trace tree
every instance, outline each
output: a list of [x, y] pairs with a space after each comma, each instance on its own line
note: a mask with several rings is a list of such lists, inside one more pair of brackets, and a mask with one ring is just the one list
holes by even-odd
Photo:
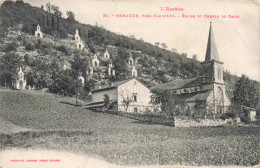
[[177, 49], [173, 48], [170, 50], [174, 53], [177, 53]]
[[8, 52], [15, 51], [18, 47], [18, 45], [14, 42], [7, 44], [3, 50], [3, 52]]
[[127, 62], [130, 56], [128, 52], [123, 48], [119, 48], [117, 56], [114, 62], [115, 62], [115, 69], [117, 73], [119, 78], [125, 79], [128, 75], [128, 71], [129, 71], [127, 67]]
[[46, 9], [48, 13], [49, 12], [50, 14], [51, 10], [51, 6], [52, 6], [50, 2], [49, 1], [46, 5]]
[[192, 59], [197, 60], [197, 54], [193, 54]]
[[105, 93], [104, 98], [104, 104], [107, 109], [110, 101], [110, 99], [107, 93], [106, 95]]
[[133, 102], [132, 97], [131, 98], [128, 94], [126, 97], [121, 94], [120, 94], [122, 98], [123, 99], [121, 103], [124, 105], [125, 111], [127, 111], [130, 104]]
[[12, 86], [12, 82], [15, 80], [17, 72], [17, 70], [21, 64], [21, 57], [18, 55], [12, 52], [11, 53], [7, 53], [2, 56], [0, 60], [0, 73], [1, 77], [0, 81], [2, 81], [1, 85], [4, 85], [6, 87], [10, 87]]
[[156, 105], [160, 105], [161, 107], [162, 113], [167, 116], [177, 116], [183, 113], [185, 108], [187, 105], [185, 101], [177, 96], [176, 93], [169, 91], [165, 91], [161, 89], [152, 90], [153, 94], [151, 98], [151, 103], [155, 104]]
[[66, 12], [67, 18], [67, 20], [70, 22], [75, 21], [75, 15], [72, 11], [68, 11]]
[[159, 42], [155, 42], [155, 46], [159, 47], [158, 46], [161, 44]]
[[162, 48], [164, 49], [168, 48], [167, 44], [165, 43], [161, 43]]
[[254, 108], [257, 107], [259, 100], [259, 91], [257, 87], [257, 83], [250, 80], [247, 76], [243, 74], [236, 83], [235, 86], [235, 88], [233, 92], [233, 96], [232, 100], [234, 104], [241, 105], [248, 107]]
[[51, 10], [53, 11], [54, 15], [58, 16], [60, 19], [62, 16], [62, 12], [60, 11], [58, 6], [51, 5]]

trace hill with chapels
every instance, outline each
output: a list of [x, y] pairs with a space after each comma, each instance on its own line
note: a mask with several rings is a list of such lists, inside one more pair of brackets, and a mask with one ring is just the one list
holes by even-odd
[[[146, 42], [141, 39], [137, 39], [133, 36], [129, 37], [111, 32], [98, 24], [94, 26], [81, 23], [76, 20], [74, 13], [68, 10], [66, 18], [62, 17], [59, 7], [49, 4], [40, 8], [31, 6], [31, 5], [20, 0], [18, 1], [5, 1], [0, 8], [1, 23], [0, 32], [1, 39], [0, 56], [2, 60], [6, 59], [13, 64], [2, 66], [3, 70], [1, 76], [1, 86], [9, 87], [13, 86], [18, 72], [21, 66], [25, 75], [27, 86], [39, 89], [47, 88], [51, 92], [70, 96], [75, 94], [75, 86], [79, 85], [76, 79], [80, 78], [84, 83], [83, 90], [87, 91], [101, 85], [105, 85], [111, 82], [129, 78], [136, 77], [147, 86], [151, 87], [157, 84], [179, 79], [187, 79], [200, 76], [202, 68], [200, 62], [195, 59], [187, 58], [187, 53], [179, 53], [175, 50], [169, 51], [164, 47], [160, 47]], [[232, 97], [234, 85], [239, 77], [232, 75], [226, 71], [224, 74], [228, 96]]]

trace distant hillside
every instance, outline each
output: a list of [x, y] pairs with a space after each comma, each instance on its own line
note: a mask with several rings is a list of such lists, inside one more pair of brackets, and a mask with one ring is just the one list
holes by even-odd
[[[80, 59], [87, 65], [79, 69], [85, 78], [90, 78], [88, 82], [90, 89], [97, 84], [107, 83], [112, 80], [119, 80], [131, 77], [130, 76], [131, 67], [127, 65], [130, 52], [137, 61], [138, 78], [145, 84], [150, 87], [160, 83], [168, 82], [175, 79], [185, 79], [199, 76], [202, 66], [198, 60], [187, 58], [187, 54], [181, 54], [173, 52], [135, 38], [117, 34], [109, 31], [100, 26], [93, 26], [80, 23], [71, 15], [66, 18], [61, 17], [61, 13], [58, 7], [54, 6], [53, 10], [44, 10], [44, 8], [33, 7], [29, 4], [22, 1], [5, 1], [0, 8], [1, 23], [0, 34], [2, 38], [1, 44], [3, 44], [1, 49], [2, 55], [5, 53], [14, 52], [22, 57], [19, 64], [26, 68], [27, 76], [29, 84], [35, 85], [39, 88], [46, 87], [53, 87], [49, 83], [54, 77], [53, 72], [46, 72], [40, 73], [41, 69], [46, 69], [52, 67], [56, 67], [56, 71], [61, 72], [64, 62], [73, 62], [75, 55], [79, 55]], [[90, 60], [96, 53], [101, 61], [101, 68], [94, 70], [94, 74], [91, 78], [86, 76], [86, 70], [90, 65]], [[79, 29], [81, 38], [87, 47], [85, 50], [79, 50], [75, 48], [75, 44], [71, 38], [75, 33], [75, 29]], [[239, 78], [229, 73], [225, 72], [225, 79], [227, 83], [228, 94], [232, 97], [233, 85]], [[112, 79], [106, 76], [106, 69], [109, 62], [113, 62], [118, 77]], [[43, 40], [29, 35], [34, 35], [34, 31], [39, 23], [44, 34]], [[107, 47], [111, 56], [111, 60], [102, 60], [102, 55]], [[39, 71], [41, 77], [37, 77], [36, 71]], [[47, 76], [52, 76], [47, 79]]]

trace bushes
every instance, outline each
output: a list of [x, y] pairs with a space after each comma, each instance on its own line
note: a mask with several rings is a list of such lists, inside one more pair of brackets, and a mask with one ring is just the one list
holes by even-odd
[[25, 45], [25, 49], [29, 51], [33, 51], [35, 48], [35, 46], [33, 44], [29, 43]]
[[14, 42], [7, 44], [3, 50], [3, 52], [9, 52], [14, 51], [18, 48], [18, 44]]
[[69, 55], [69, 52], [67, 48], [63, 45], [59, 46], [56, 46], [54, 47], [56, 50], [61, 52], [65, 54], [65, 55]]

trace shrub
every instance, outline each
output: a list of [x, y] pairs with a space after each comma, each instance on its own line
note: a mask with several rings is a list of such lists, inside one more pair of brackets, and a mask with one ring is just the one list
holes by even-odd
[[29, 51], [33, 51], [35, 48], [35, 46], [33, 44], [29, 43], [25, 45], [25, 49]]
[[54, 47], [56, 50], [61, 52], [65, 54], [65, 55], [69, 55], [69, 52], [67, 48], [63, 45]]
[[7, 44], [3, 50], [3, 52], [8, 52], [15, 51], [18, 47], [18, 45], [14, 42]]

